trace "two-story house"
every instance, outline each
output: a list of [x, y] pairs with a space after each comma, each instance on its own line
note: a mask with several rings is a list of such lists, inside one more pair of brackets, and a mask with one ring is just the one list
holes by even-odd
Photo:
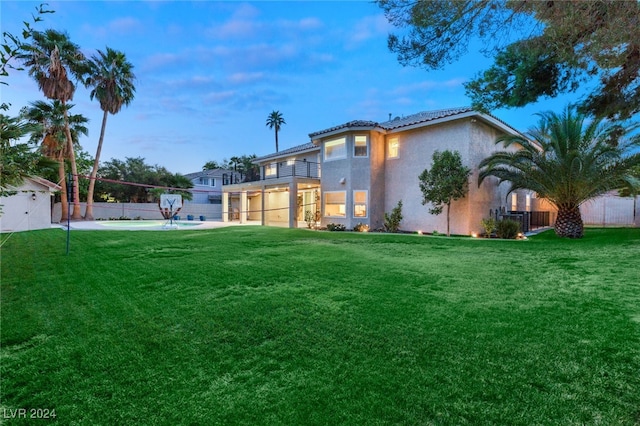
[[451, 233], [468, 235], [481, 230], [481, 219], [488, 217], [491, 210], [502, 207], [515, 210], [531, 202], [531, 194], [513, 194], [507, 199], [507, 185], [498, 185], [496, 178], [487, 179], [478, 187], [478, 164], [498, 148], [495, 143], [499, 135], [520, 133], [494, 116], [467, 108], [453, 108], [443, 110], [423, 112], [383, 122], [363, 121], [352, 121], [310, 134], [311, 143], [255, 159], [262, 169], [261, 180], [252, 184], [224, 186], [224, 191], [229, 197], [223, 196], [223, 210], [237, 208], [240, 213], [238, 220], [259, 220], [265, 225], [304, 226], [305, 210], [318, 209], [321, 224], [340, 223], [350, 229], [359, 223], [367, 224], [372, 230], [382, 228], [385, 212], [389, 212], [402, 200], [404, 218], [400, 228], [409, 231], [446, 231], [446, 215], [432, 215], [428, 213], [429, 205], [423, 205], [418, 177], [425, 168], [430, 168], [434, 151], [452, 150], [460, 152], [464, 164], [472, 170], [467, 197], [453, 203], [451, 213]]

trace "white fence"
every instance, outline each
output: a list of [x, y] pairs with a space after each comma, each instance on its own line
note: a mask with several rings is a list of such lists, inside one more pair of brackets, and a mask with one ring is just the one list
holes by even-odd
[[[93, 211], [95, 219], [117, 219], [121, 218], [134, 219], [163, 219], [157, 203], [102, 203], [94, 203]], [[177, 214], [185, 221], [189, 215], [193, 216], [195, 220], [199, 220], [201, 216], [206, 220], [222, 220], [222, 204], [195, 204], [185, 201], [182, 208]], [[54, 222], [64, 221], [67, 218], [61, 218], [61, 203], [54, 204], [52, 220]], [[86, 208], [86, 203], [81, 203], [83, 216]]]
[[640, 226], [640, 197], [621, 197], [612, 194], [602, 196], [584, 203], [580, 208], [584, 225], [601, 226]]

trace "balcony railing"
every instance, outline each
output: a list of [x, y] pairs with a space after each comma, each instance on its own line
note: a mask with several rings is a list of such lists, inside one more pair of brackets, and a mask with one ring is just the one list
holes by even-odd
[[261, 166], [260, 171], [261, 180], [276, 179], [286, 177], [302, 177], [320, 179], [320, 163], [296, 160], [294, 161], [285, 161], [269, 164], [265, 166]]

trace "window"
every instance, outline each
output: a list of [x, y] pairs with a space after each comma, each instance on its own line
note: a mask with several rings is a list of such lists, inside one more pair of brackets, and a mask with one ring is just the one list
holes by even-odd
[[388, 158], [398, 158], [399, 156], [399, 144], [398, 139], [399, 138], [395, 137], [394, 138], [390, 138], [388, 141]]
[[517, 193], [512, 193], [511, 196], [511, 211], [517, 211]]
[[324, 192], [325, 200], [324, 213], [325, 217], [346, 217], [346, 191], [336, 191], [334, 192]]
[[293, 159], [288, 159], [287, 162], [287, 166], [291, 166], [295, 165], [296, 160], [294, 159], [296, 158], [291, 158]]
[[346, 158], [346, 138], [341, 138], [339, 139], [333, 140], [325, 142], [324, 147], [324, 160], [329, 161], [339, 159]]
[[525, 200], [525, 210], [527, 211], [531, 211], [531, 195], [527, 194]]
[[277, 163], [272, 163], [265, 166], [265, 176], [276, 176], [277, 174]]
[[367, 135], [356, 135], [354, 141], [354, 157], [368, 157]]
[[353, 192], [354, 202], [354, 211], [353, 216], [357, 218], [367, 218], [367, 191], [363, 190], [356, 190]]
[[199, 179], [199, 183], [200, 185], [211, 186], [215, 186], [215, 178], [204, 177], [200, 177]]

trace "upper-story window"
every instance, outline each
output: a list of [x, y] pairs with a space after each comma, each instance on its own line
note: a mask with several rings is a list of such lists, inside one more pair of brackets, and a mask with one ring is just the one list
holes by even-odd
[[346, 139], [344, 137], [326, 142], [324, 144], [324, 161], [328, 161], [346, 158]]
[[354, 157], [368, 157], [368, 143], [367, 139], [368, 139], [366, 135], [356, 135], [354, 139]]
[[215, 178], [204, 177], [200, 177], [199, 179], [199, 183], [200, 185], [211, 186], [215, 186]]
[[398, 139], [399, 138], [395, 137], [394, 138], [390, 138], [388, 141], [388, 158], [398, 158], [399, 156], [399, 144]]
[[265, 166], [265, 176], [276, 176], [277, 174], [277, 163], [271, 163]]

